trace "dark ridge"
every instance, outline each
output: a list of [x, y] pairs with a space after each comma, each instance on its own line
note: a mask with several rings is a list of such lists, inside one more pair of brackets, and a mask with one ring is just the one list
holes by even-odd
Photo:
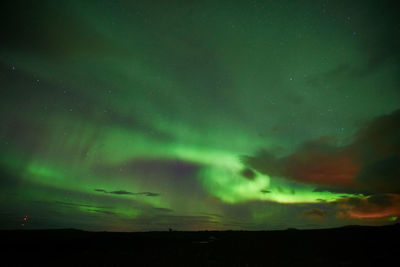
[[234, 266], [388, 266], [392, 262], [396, 262], [400, 245], [389, 241], [397, 238], [400, 234], [400, 223], [386, 226], [349, 226], [329, 229], [303, 230], [292, 229], [276, 231], [205, 231], [191, 232], [185, 231], [135, 232], [131, 233], [113, 232], [92, 232], [73, 229], [45, 230], [0, 230], [0, 239], [3, 245], [2, 254], [2, 262], [13, 262], [4, 266], [50, 265], [55, 266]]
[[[306, 229], [292, 228], [288, 228], [284, 230], [254, 230], [256, 231], [248, 230], [210, 230], [188, 231], [184, 231], [174, 230], [174, 232], [199, 233], [206, 232], [206, 233], [219, 232], [247, 232], [251, 233], [258, 232], [266, 232], [289, 231], [314, 231], [329, 230], [352, 229], [364, 229], [393, 228], [400, 227], [400, 223], [395, 223], [381, 226], [359, 225], [347, 225], [338, 227], [330, 228]], [[149, 233], [157, 233], [170, 232], [166, 230], [164, 231], [155, 231], [133, 232], [121, 232], [99, 231], [91, 231], [73, 228], [55, 228], [53, 229], [8, 229], [10, 230], [4, 229], [0, 229], [0, 233], [13, 232], [41, 232], [39, 231], [46, 232], [74, 232], [101, 233], [122, 233], [126, 234]]]

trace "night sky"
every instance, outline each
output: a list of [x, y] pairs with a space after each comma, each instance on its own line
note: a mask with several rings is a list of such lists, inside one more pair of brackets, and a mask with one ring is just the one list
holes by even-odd
[[398, 222], [400, 216], [400, 18], [394, 1], [124, 1], [12, 1], [1, 8], [0, 85], [0, 229], [76, 228], [87, 230], [126, 231], [175, 230], [247, 230], [333, 227], [351, 224], [380, 225]]

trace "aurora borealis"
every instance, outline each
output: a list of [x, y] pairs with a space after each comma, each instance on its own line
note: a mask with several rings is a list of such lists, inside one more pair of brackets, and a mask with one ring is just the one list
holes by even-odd
[[0, 141], [0, 229], [30, 228], [69, 228], [115, 231], [243, 229], [247, 230], [330, 227], [351, 224], [381, 225], [396, 222], [400, 212], [400, 22], [394, 1], [108, 1], [12, 1], [2, 11], [2, 41], [0, 45]]

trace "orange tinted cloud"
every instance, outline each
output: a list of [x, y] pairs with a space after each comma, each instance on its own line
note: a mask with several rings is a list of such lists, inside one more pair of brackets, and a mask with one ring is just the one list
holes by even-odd
[[317, 185], [324, 190], [339, 192], [348, 192], [370, 194], [381, 193], [400, 193], [400, 110], [391, 114], [378, 117], [361, 127], [353, 137], [352, 142], [346, 145], [339, 145], [333, 137], [324, 137], [301, 144], [296, 151], [286, 157], [278, 157], [267, 151], [261, 151], [256, 155], [243, 158], [244, 162], [250, 167], [273, 177], [283, 177], [305, 183]]
[[350, 155], [346, 155], [346, 153], [320, 153], [312, 152], [310, 153], [302, 153], [291, 156], [286, 160], [288, 168], [287, 172], [288, 176], [293, 178], [295, 180], [307, 183], [320, 185], [347, 186], [355, 186], [354, 179], [360, 169], [361, 165], [357, 163]]
[[382, 195], [375, 195], [369, 198], [344, 198], [340, 200], [336, 203], [338, 211], [337, 215], [341, 218], [366, 219], [378, 219], [391, 217], [395, 216], [400, 218], [400, 195], [396, 194], [386, 194]]

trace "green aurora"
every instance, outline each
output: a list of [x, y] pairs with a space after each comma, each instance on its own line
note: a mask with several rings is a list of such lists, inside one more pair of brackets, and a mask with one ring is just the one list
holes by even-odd
[[[399, 20], [390, 1], [216, 1], [119, 1], [28, 1], [12, 4], [3, 11], [6, 39], [0, 46], [0, 84], [1, 90], [0, 121], [0, 228], [21, 228], [23, 216], [30, 216], [24, 228], [73, 228], [116, 231], [232, 229], [267, 229], [331, 227], [350, 223], [371, 224], [389, 224], [400, 216], [399, 193], [382, 187], [354, 184], [369, 166], [389, 156], [399, 157], [399, 136], [389, 139], [394, 150], [373, 159], [363, 157], [362, 131], [373, 127], [389, 115], [395, 121], [380, 136], [398, 132], [396, 109], [400, 108]], [[379, 201], [368, 200], [390, 198], [391, 204], [383, 207]], [[354, 202], [377, 206], [353, 206]], [[377, 208], [389, 212], [377, 216]], [[391, 173], [399, 178], [397, 169]]]

